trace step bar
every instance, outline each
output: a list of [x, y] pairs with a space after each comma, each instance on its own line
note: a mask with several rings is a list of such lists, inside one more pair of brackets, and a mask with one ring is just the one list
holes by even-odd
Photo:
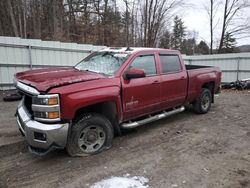
[[182, 112], [186, 109], [185, 108], [184, 106], [179, 107], [181, 108], [177, 108], [170, 111], [164, 111], [161, 113], [153, 116], [149, 116], [149, 117], [142, 120], [131, 122], [121, 124], [121, 127], [125, 129], [128, 129], [137, 127], [144, 124], [149, 123], [154, 121], [159, 120], [172, 115]]

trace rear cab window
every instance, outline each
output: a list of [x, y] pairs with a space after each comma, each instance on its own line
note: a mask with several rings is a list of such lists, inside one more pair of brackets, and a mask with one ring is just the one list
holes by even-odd
[[146, 76], [152, 76], [157, 74], [156, 67], [155, 57], [154, 54], [149, 54], [145, 55], [140, 55], [135, 58], [131, 64], [130, 63], [129, 69], [135, 68], [139, 69], [143, 69], [145, 72]]
[[180, 60], [178, 55], [176, 54], [159, 54], [160, 60], [161, 69], [161, 73], [164, 74], [178, 72], [182, 71], [182, 68]]

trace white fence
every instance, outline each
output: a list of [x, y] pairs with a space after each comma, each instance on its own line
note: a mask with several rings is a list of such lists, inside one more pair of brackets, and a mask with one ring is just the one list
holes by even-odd
[[[31, 69], [44, 67], [57, 66], [70, 66], [74, 65], [90, 53], [105, 48], [105, 46], [97, 46], [84, 44], [69, 43], [65, 43], [53, 41], [44, 41], [33, 39], [22, 39], [15, 37], [0, 37], [0, 89], [9, 89], [13, 88], [13, 76], [15, 73]], [[191, 56], [183, 56], [185, 64], [217, 66], [223, 71], [222, 82], [230, 82], [246, 78], [250, 78], [250, 53], [237, 53], [235, 54], [219, 54], [213, 55]]]
[[0, 37], [0, 90], [9, 89], [13, 88], [13, 75], [17, 72], [25, 71], [26, 70], [44, 67], [57, 66], [70, 66], [74, 65], [93, 51], [97, 51], [101, 49], [105, 48], [105, 46], [97, 46], [85, 44], [67, 43], [52, 41], [44, 41], [33, 39], [21, 39], [17, 37]]
[[238, 80], [240, 80], [246, 78], [250, 78], [250, 53], [233, 53], [231, 54], [220, 54], [210, 55], [190, 56], [183, 56], [185, 63], [185, 64], [198, 65], [203, 65], [214, 66], [219, 67], [222, 71], [222, 82], [232, 82]]

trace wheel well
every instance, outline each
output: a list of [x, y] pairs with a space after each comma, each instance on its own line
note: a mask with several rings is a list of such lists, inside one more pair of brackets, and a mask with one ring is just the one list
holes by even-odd
[[214, 101], [214, 92], [215, 82], [209, 82], [204, 84], [203, 83], [202, 88], [210, 89], [209, 90], [211, 91], [212, 97], [212, 104]]
[[118, 120], [116, 104], [114, 101], [108, 101], [100, 103], [99, 103], [84, 107], [77, 110], [74, 117], [73, 122], [75, 122], [80, 118], [81, 118], [83, 114], [89, 113], [93, 112], [101, 114], [107, 118], [110, 121], [114, 128], [115, 133], [120, 134], [120, 130]]

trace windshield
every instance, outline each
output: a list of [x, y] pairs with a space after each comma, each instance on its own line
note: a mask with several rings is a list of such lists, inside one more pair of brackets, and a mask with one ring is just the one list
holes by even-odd
[[128, 53], [110, 52], [105, 51], [101, 52], [97, 52], [92, 54], [84, 59], [74, 67], [79, 70], [84, 70], [99, 73], [105, 74], [111, 76], [113, 76], [114, 75], [129, 56], [129, 54]]

